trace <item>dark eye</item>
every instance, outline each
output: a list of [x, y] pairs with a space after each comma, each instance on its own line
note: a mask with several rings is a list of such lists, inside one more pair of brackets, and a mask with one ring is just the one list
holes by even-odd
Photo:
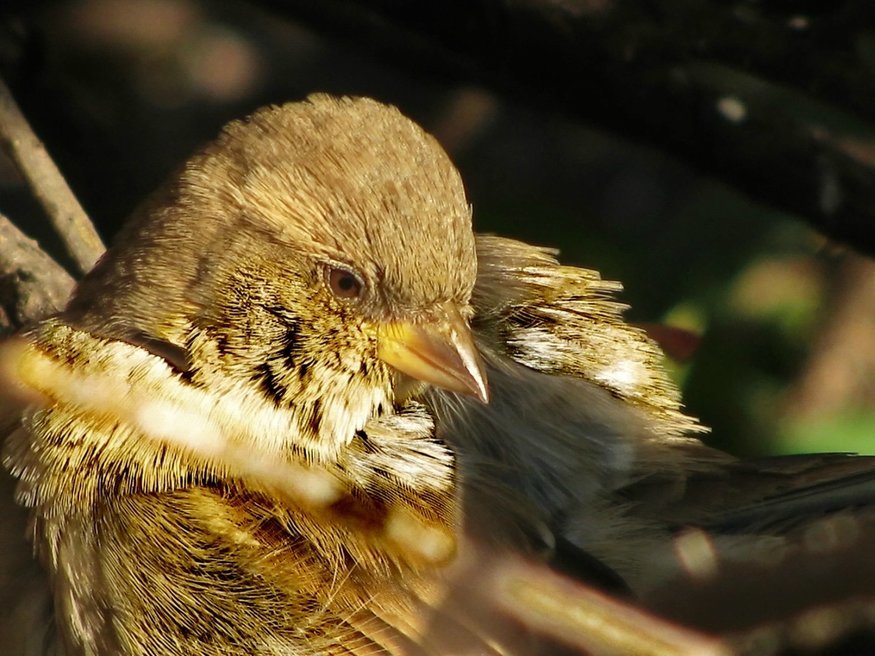
[[346, 300], [354, 300], [360, 297], [363, 291], [363, 283], [359, 277], [351, 271], [340, 267], [329, 267], [327, 274], [327, 283], [331, 291], [336, 297]]

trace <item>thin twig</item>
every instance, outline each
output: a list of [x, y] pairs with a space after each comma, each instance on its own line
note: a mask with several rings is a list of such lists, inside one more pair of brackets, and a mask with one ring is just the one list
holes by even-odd
[[604, 655], [637, 654], [645, 656], [732, 656], [736, 653], [727, 642], [673, 624], [632, 605], [543, 568], [535, 567], [520, 561], [506, 560], [496, 568], [496, 574], [494, 595], [511, 615], [525, 625], [581, 649], [583, 653]]
[[60, 172], [21, 112], [6, 84], [0, 79], [0, 144], [14, 162], [28, 183], [34, 195], [41, 204], [79, 271], [84, 274], [91, 268], [104, 251], [105, 247], [89, 219], [63, 178]]

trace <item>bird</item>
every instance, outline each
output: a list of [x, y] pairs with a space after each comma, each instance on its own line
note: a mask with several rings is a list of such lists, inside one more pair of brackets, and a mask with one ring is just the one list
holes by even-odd
[[32, 580], [45, 594], [18, 628], [22, 654], [493, 654], [564, 654], [554, 637], [532, 636], [476, 590], [491, 562], [510, 553], [624, 597], [654, 599], [689, 567], [707, 570], [710, 560], [679, 551], [677, 537], [740, 561], [761, 551], [763, 536], [786, 532], [801, 521], [870, 501], [871, 463], [838, 455], [751, 465], [704, 445], [700, 423], [686, 415], [656, 343], [624, 319], [618, 284], [558, 261], [557, 251], [475, 231], [461, 176], [437, 141], [397, 109], [370, 99], [313, 95], [302, 101], [264, 108], [227, 126], [138, 208], [106, 254], [78, 285], [65, 308], [7, 341], [0, 352], [4, 383], [4, 464], [16, 482], [16, 500], [30, 515], [28, 534], [47, 575]]

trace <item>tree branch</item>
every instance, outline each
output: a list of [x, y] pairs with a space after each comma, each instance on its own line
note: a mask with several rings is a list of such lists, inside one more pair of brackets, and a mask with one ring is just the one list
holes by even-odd
[[32, 192], [44, 209], [51, 223], [65, 245], [69, 254], [81, 273], [87, 273], [105, 249], [97, 232], [40, 141], [33, 132], [17, 105], [10, 91], [4, 82], [0, 79], [0, 144], [14, 162], [26, 180]]
[[25, 235], [6, 217], [0, 214], [0, 334], [17, 329], [60, 309], [66, 301], [75, 283], [72, 277], [38, 246], [36, 242]]

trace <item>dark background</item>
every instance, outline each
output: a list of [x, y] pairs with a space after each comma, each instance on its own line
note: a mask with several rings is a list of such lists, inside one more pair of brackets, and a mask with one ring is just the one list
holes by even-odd
[[[599, 270], [605, 278], [624, 281], [629, 320], [677, 325], [702, 336], [691, 360], [671, 363], [691, 412], [713, 428], [710, 443], [743, 455], [825, 450], [875, 452], [875, 264], [853, 251], [875, 252], [875, 227], [865, 211], [867, 194], [875, 194], [875, 96], [864, 93], [875, 86], [875, 21], [860, 2], [644, 2], [600, 0], [553, 2], [421, 2], [422, 17], [402, 2], [215, 2], [188, 0], [87, 0], [12, 2], [0, 3], [0, 70], [103, 236], [109, 240], [130, 210], [200, 143], [213, 137], [221, 125], [264, 104], [300, 99], [315, 91], [370, 96], [398, 106], [439, 138], [463, 173], [479, 231], [499, 233], [561, 248], [563, 261]], [[39, 210], [7, 161], [0, 159], [0, 209], [51, 250], [55, 244]], [[850, 209], [843, 214], [824, 211], [836, 198]]]

